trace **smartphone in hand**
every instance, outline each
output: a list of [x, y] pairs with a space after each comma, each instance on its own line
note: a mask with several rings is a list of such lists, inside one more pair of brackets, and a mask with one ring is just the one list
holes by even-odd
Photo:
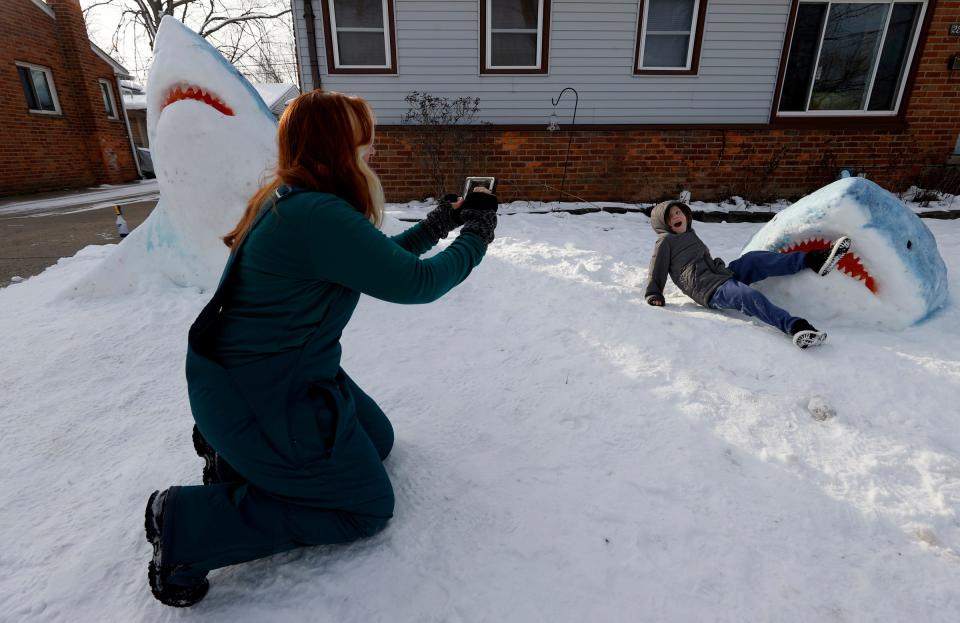
[[479, 187], [485, 187], [492, 193], [495, 191], [496, 177], [467, 177], [465, 183], [464, 191], [462, 196], [465, 197], [474, 190]]

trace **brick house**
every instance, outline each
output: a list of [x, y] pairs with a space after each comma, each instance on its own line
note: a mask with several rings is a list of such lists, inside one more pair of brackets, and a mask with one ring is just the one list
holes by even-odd
[[[419, 91], [447, 97], [479, 96], [482, 120], [490, 123], [474, 137], [484, 157], [474, 173], [501, 177], [501, 198], [557, 199], [557, 187], [590, 200], [650, 201], [689, 188], [698, 199], [795, 197], [833, 180], [848, 167], [895, 191], [920, 181], [956, 178], [960, 154], [960, 0], [823, 0], [308, 0], [291, 0], [304, 91], [318, 87], [358, 94], [371, 102], [379, 121], [375, 163], [391, 200], [405, 200], [429, 192], [427, 172], [417, 169], [410, 129], [401, 126], [407, 92]], [[576, 97], [568, 90], [555, 108], [550, 101], [570, 86], [580, 94], [575, 127], [571, 124]], [[546, 131], [552, 112], [560, 123], [558, 132]], [[447, 154], [452, 166], [458, 155]]]
[[79, 0], [1, 0], [0, 5], [0, 196], [5, 195], [133, 181], [139, 177], [117, 78], [128, 77], [125, 69], [89, 41]]

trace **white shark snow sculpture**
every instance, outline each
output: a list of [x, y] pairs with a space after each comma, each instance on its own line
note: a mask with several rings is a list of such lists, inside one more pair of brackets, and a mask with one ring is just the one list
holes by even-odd
[[155, 55], [147, 86], [148, 132], [160, 190], [160, 202], [146, 221], [132, 232], [101, 265], [71, 290], [77, 294], [112, 294], [130, 290], [158, 279], [204, 289], [215, 287], [229, 252], [220, 238], [236, 225], [248, 201], [266, 177], [268, 167], [277, 162], [276, 120], [252, 86], [207, 42], [172, 17], [164, 17], [156, 37]]
[[831, 274], [820, 279], [807, 271], [792, 277], [766, 280], [755, 284], [776, 302], [797, 315], [808, 317], [814, 322], [829, 320], [834, 324], [862, 324], [901, 328], [925, 319], [945, 304], [947, 297], [946, 268], [933, 235], [920, 218], [893, 195], [874, 183], [863, 178], [852, 177], [839, 180], [805, 197], [780, 213], [756, 234], [742, 251], [768, 250], [781, 252], [825, 248], [829, 241], [844, 233], [853, 237], [852, 249]]

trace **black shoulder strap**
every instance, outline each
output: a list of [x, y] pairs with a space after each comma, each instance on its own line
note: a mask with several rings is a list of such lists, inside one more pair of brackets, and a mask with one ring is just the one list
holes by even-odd
[[307, 192], [307, 189], [291, 185], [281, 185], [274, 193], [277, 200], [284, 199], [296, 194], [303, 192]]

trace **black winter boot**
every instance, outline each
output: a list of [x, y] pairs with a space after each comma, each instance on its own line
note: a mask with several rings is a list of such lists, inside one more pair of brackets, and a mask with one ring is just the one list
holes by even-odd
[[832, 271], [843, 257], [850, 249], [852, 242], [849, 236], [842, 236], [833, 242], [831, 248], [808, 252], [804, 259], [806, 267], [823, 276]]
[[204, 460], [204, 466], [202, 472], [202, 481], [204, 485], [218, 484], [243, 480], [241, 476], [229, 465], [203, 437], [196, 425], [193, 426], [192, 437], [194, 448], [198, 456]]
[[800, 348], [804, 349], [822, 344], [825, 340], [827, 336], [826, 332], [819, 331], [803, 318], [799, 318], [792, 325], [790, 331], [795, 345]]
[[206, 441], [201, 434], [197, 426], [193, 425], [192, 438], [194, 448], [198, 456], [204, 460], [204, 466], [202, 472], [202, 481], [204, 485], [215, 484], [219, 481], [216, 476], [216, 452]]
[[171, 577], [177, 567], [163, 564], [161, 548], [163, 515], [169, 490], [155, 491], [149, 498], [145, 511], [145, 532], [147, 540], [153, 547], [153, 556], [148, 565], [148, 580], [152, 593], [157, 600], [166, 605], [176, 607], [189, 607], [202, 600], [209, 590], [209, 581], [205, 578], [200, 579], [190, 578], [180, 582], [171, 582]]

